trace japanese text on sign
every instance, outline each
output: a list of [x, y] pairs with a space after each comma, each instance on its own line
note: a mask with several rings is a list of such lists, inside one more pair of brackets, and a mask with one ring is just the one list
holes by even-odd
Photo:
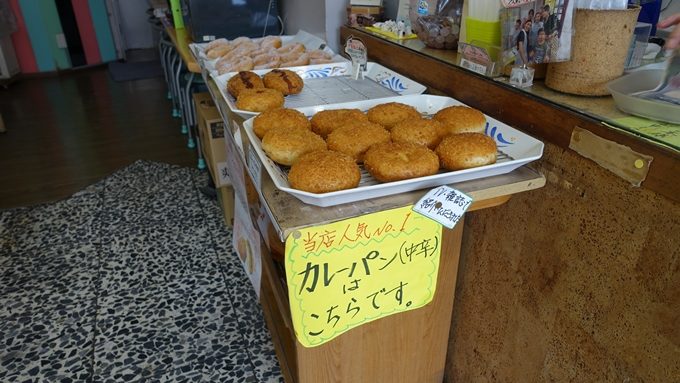
[[414, 213], [410, 206], [321, 226], [303, 229], [289, 236], [286, 241], [286, 268], [291, 312], [296, 335], [301, 344], [307, 347], [318, 346], [359, 325], [393, 314], [421, 307], [430, 302], [435, 294], [441, 247], [441, 225], [425, 217]]
[[472, 198], [457, 190], [446, 186], [441, 186], [430, 191], [414, 205], [413, 210], [434, 220], [449, 228], [453, 228], [463, 215], [468, 208], [472, 203]]

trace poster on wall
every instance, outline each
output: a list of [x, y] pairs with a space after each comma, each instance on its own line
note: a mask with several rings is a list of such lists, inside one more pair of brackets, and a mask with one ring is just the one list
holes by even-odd
[[503, 0], [504, 7], [500, 12], [500, 17], [502, 32], [502, 48], [503, 62], [517, 66], [554, 62], [568, 61], [571, 55], [572, 27], [574, 4], [574, 0], [537, 0], [533, 1], [521, 0]]

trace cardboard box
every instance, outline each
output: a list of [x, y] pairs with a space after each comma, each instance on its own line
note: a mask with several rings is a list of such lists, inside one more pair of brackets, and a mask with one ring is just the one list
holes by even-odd
[[384, 17], [384, 7], [378, 6], [348, 6], [347, 9], [348, 24], [351, 26], [370, 26], [377, 22], [383, 21]]
[[224, 142], [225, 125], [222, 118], [209, 93], [194, 93], [193, 97], [197, 116], [198, 128], [201, 150], [214, 182], [217, 188], [231, 184], [228, 176], [226, 160], [226, 150]]
[[382, 6], [382, 0], [350, 0], [350, 5], [355, 6], [355, 5], [362, 6]]

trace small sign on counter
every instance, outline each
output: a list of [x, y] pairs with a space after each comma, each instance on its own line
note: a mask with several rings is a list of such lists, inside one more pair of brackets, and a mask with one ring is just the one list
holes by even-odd
[[302, 229], [293, 233], [287, 238], [285, 248], [285, 265], [292, 320], [297, 339], [304, 347], [313, 347], [328, 342], [343, 333], [363, 324], [387, 316], [424, 306], [433, 299], [437, 283], [442, 232], [441, 225], [412, 211], [412, 205], [324, 225]]
[[430, 191], [414, 205], [413, 210], [440, 223], [451, 230], [463, 216], [466, 211], [472, 203], [473, 199], [467, 195], [457, 190], [447, 186], [440, 186]]
[[367, 68], [367, 48], [361, 40], [354, 38], [351, 36], [346, 40], [345, 47], [345, 51], [350, 57], [352, 64], [352, 79], [357, 80], [363, 79], [363, 73]]

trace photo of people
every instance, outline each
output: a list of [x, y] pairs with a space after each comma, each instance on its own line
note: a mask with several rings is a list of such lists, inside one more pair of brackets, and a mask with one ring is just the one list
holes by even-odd
[[501, 10], [501, 23], [503, 30], [503, 56], [506, 63], [512, 63], [519, 66], [569, 60], [570, 55], [571, 37], [571, 27], [573, 11], [573, 3], [568, 0], [537, 0], [520, 6]]

